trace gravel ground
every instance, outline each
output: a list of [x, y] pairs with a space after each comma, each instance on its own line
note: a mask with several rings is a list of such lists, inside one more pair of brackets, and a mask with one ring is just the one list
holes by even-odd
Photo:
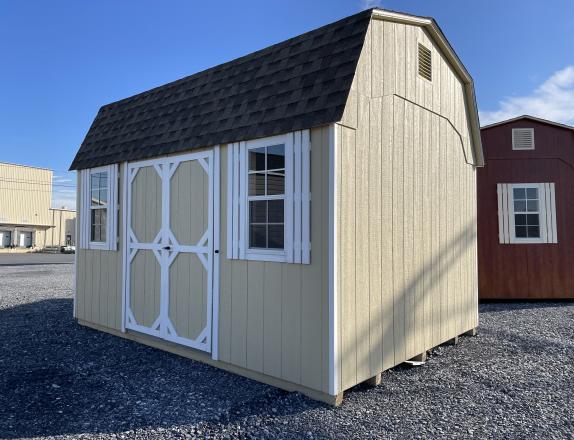
[[359, 387], [346, 393], [343, 406], [335, 409], [313, 401], [297, 393], [288, 393], [199, 363], [79, 326], [72, 320], [71, 265], [0, 266], [0, 438], [60, 437], [107, 438], [405, 438], [478, 438], [528, 439], [573, 438], [574, 428], [574, 303], [533, 303], [489, 304], [481, 306], [481, 325], [477, 338], [463, 338], [457, 347], [437, 347], [424, 367], [412, 368], [400, 366], [384, 373], [382, 386], [374, 388]]

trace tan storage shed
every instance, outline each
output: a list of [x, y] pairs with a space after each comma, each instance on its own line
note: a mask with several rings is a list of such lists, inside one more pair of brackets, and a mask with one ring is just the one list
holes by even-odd
[[314, 398], [333, 403], [340, 403], [343, 391], [459, 335], [477, 327], [476, 167], [482, 165], [482, 151], [472, 80], [433, 20], [374, 8], [230, 62], [101, 108], [71, 167], [78, 172], [78, 244], [74, 313], [79, 323], [195, 359], [289, 390], [298, 390]]

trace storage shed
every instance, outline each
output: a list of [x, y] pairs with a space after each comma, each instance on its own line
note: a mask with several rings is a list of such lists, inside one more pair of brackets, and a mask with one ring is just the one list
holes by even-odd
[[481, 299], [574, 299], [574, 232], [571, 227], [574, 223], [574, 207], [571, 199], [574, 192], [574, 127], [530, 116], [522, 116], [483, 127], [482, 136], [487, 165], [478, 172], [478, 195], [479, 291]]
[[482, 148], [472, 80], [434, 20], [373, 8], [238, 59], [101, 108], [70, 168], [78, 171], [79, 242], [74, 313], [81, 324], [199, 360], [242, 375], [335, 404], [340, 403], [344, 390], [365, 381], [378, 382], [381, 372], [414, 357], [424, 357], [427, 350], [477, 327], [476, 167], [482, 165]]

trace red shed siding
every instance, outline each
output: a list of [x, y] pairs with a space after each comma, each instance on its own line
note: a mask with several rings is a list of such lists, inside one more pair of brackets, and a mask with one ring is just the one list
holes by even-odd
[[[479, 294], [481, 299], [517, 299], [574, 298], [574, 131], [528, 119], [523, 119], [481, 130], [486, 166], [477, 171]], [[538, 183], [555, 182], [557, 234], [558, 244], [499, 244], [498, 225], [497, 183]], [[534, 128], [535, 150], [519, 151], [512, 150], [512, 128]]]

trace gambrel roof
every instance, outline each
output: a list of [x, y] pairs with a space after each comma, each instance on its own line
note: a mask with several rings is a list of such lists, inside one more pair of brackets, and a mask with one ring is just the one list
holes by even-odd
[[99, 111], [82, 144], [70, 168], [81, 169], [129, 160], [142, 159], [201, 147], [262, 137], [328, 124], [341, 119], [371, 16], [372, 11], [368, 10], [245, 56], [123, 100], [103, 106]]
[[69, 169], [82, 169], [124, 161], [137, 160], [219, 144], [260, 138], [339, 122], [342, 118], [368, 28], [372, 17], [424, 27], [438, 45], [463, 81], [472, 135], [475, 164], [483, 165], [482, 148], [473, 81], [435, 21], [428, 17], [421, 17], [374, 8], [362, 12], [237, 59], [125, 99], [104, 106], [100, 109]]

